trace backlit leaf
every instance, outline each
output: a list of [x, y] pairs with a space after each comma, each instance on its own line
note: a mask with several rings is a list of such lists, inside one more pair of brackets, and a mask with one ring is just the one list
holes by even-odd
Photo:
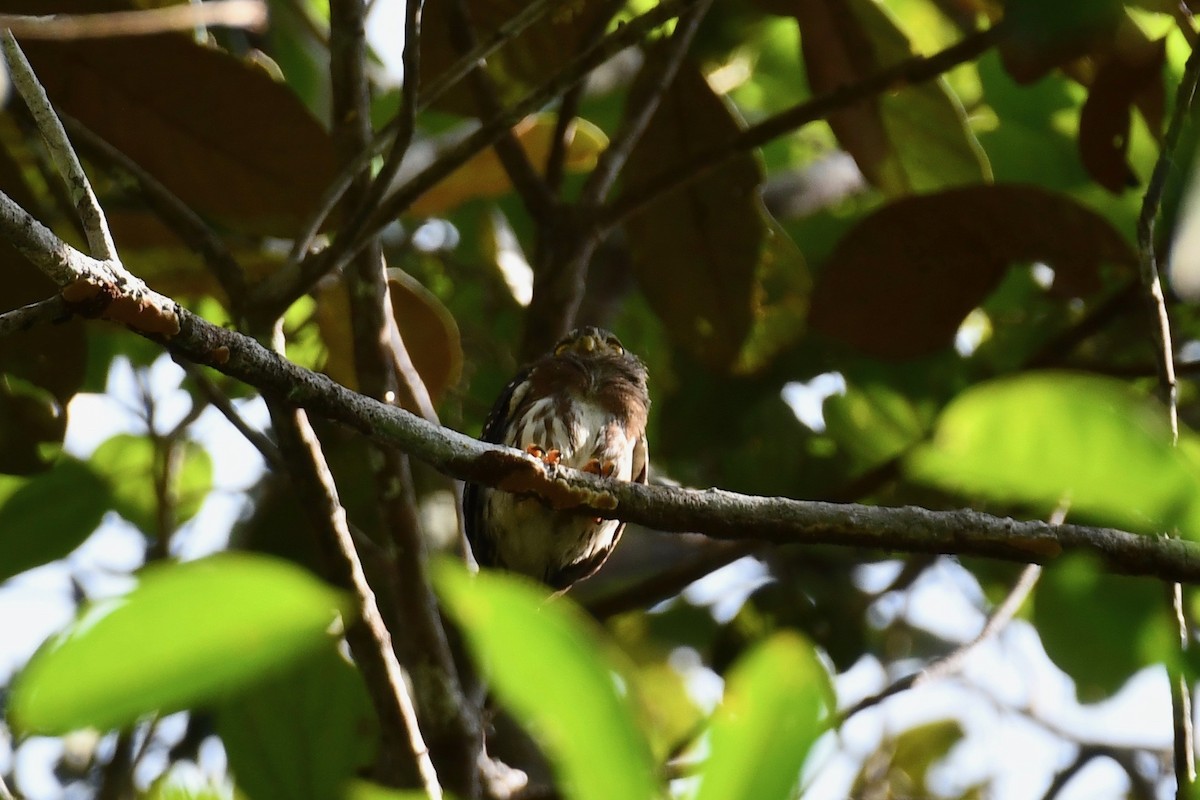
[[[472, 157], [449, 175], [416, 199], [410, 207], [408, 213], [415, 216], [441, 216], [472, 199], [501, 197], [512, 190], [511, 182], [494, 148], [489, 148]], [[607, 144], [607, 138], [602, 130], [583, 119], [577, 119], [570, 129], [564, 168], [567, 172], [580, 172], [588, 170], [594, 165], [599, 154]], [[526, 118], [513, 128], [513, 133], [524, 150], [531, 164], [540, 169], [547, 163], [557, 122], [555, 114], [538, 114]]]
[[1080, 700], [1096, 701], [1114, 694], [1134, 672], [1152, 663], [1162, 663], [1178, 652], [1178, 633], [1172, 631], [1162, 586], [1136, 578], [1111, 574], [1088, 558], [1075, 556], [1050, 565], [1042, 574], [1034, 595], [1032, 620], [1051, 659], [1074, 679]]
[[809, 749], [826, 727], [828, 715], [834, 706], [832, 690], [827, 673], [810, 644], [794, 633], [784, 632], [767, 639], [734, 665], [726, 679], [725, 695], [713, 718], [710, 734], [711, 753], [702, 772], [695, 800], [784, 800], [793, 796]]
[[1184, 447], [1173, 448], [1165, 410], [1118, 381], [1075, 373], [1043, 372], [990, 381], [967, 390], [948, 405], [939, 419], [931, 442], [917, 449], [905, 462], [910, 476], [946, 490], [1006, 503], [1016, 503], [1044, 514], [1065, 503], [1073, 515], [1084, 515], [1139, 532], [1160, 533], [1178, 526], [1187, 538], [1200, 537], [1197, 499], [1200, 495], [1200, 474], [1188, 452], [1195, 435], [1189, 433]]
[[329, 642], [328, 630], [341, 609], [340, 595], [307, 573], [288, 563], [254, 555], [227, 553], [184, 564], [158, 564], [141, 572], [137, 587], [126, 596], [99, 601], [84, 608], [78, 620], [41, 648], [15, 680], [8, 708], [10, 722], [24, 733], [56, 735], [87, 726], [103, 730], [125, 726], [152, 712], [169, 713], [211, 701], [260, 679]]
[[[156, 478], [164, 468], [161, 455], [148, 437], [122, 434], [109, 438], [93, 454], [89, 462], [97, 473], [107, 478], [114, 495], [114, 509], [148, 536], [158, 535], [159, 498], [155, 494]], [[171, 467], [174, 483], [168, 488], [172, 492], [174, 517], [178, 523], [187, 522], [199, 509], [212, 486], [212, 462], [206, 450], [194, 441], [183, 441], [174, 445], [178, 451], [176, 463]]]
[[253, 798], [286, 797], [290, 800], [324, 800], [337, 796], [340, 789], [371, 756], [375, 746], [375, 715], [360, 672], [337, 651], [334, 641], [329, 640], [326, 646], [282, 671], [219, 704], [216, 728], [225, 747], [238, 786]]
[[602, 634], [567, 598], [548, 599], [544, 588], [504, 574], [485, 571], [472, 578], [462, 567], [445, 561], [435, 573], [435, 585], [452, 618], [462, 627], [473, 655], [482, 664], [496, 697], [526, 727], [547, 753], [561, 781], [564, 797], [580, 800], [645, 800], [659, 796], [647, 745], [635, 725], [633, 711], [619, 686], [628, 685], [597, 641]]
[[[389, 282], [394, 318], [412, 362], [435, 404], [459, 380], [463, 358], [457, 322], [436, 297], [410, 276], [398, 270], [391, 270]], [[349, 299], [345, 282], [324, 286], [316, 292], [317, 308], [315, 317], [327, 350], [324, 371], [337, 381], [351, 388], [358, 386], [355, 364], [353, 336]], [[401, 396], [399, 405], [414, 413], [420, 413], [420, 409], [410, 397]]]
[[108, 485], [86, 465], [73, 459], [62, 459], [51, 470], [23, 482], [19, 488], [0, 503], [0, 581], [29, 569], [66, 556], [86, 539], [98, 526], [105, 511], [111, 507], [112, 498]]
[[[828, 120], [843, 148], [853, 155], [863, 173], [872, 183], [891, 195], [988, 180], [991, 174], [982, 150], [968, 127], [964, 111], [943, 80], [908, 86], [831, 113]], [[845, 3], [828, 3], [821, 0], [772, 0], [771, 10], [795, 16], [799, 23], [806, 73], [813, 93], [819, 95], [862, 80], [913, 54], [908, 38], [887, 10], [874, 0], [851, 0]]]

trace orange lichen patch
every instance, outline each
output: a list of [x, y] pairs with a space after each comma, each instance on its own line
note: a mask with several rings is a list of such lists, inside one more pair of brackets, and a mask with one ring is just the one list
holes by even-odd
[[123, 294], [110, 284], [95, 281], [89, 278], [80, 278], [62, 288], [61, 294], [70, 309], [80, 316], [105, 319], [125, 325], [140, 332], [170, 337], [180, 332], [179, 318], [173, 307], [155, 304], [146, 294]]
[[93, 317], [99, 316], [113, 300], [114, 295], [111, 287], [97, 283], [87, 278], [80, 278], [62, 288], [61, 295], [68, 306], [75, 313], [82, 316]]
[[230, 351], [228, 347], [222, 345], [214, 348], [208, 352], [210, 363], [216, 365], [222, 365], [228, 362], [230, 355]]
[[169, 337], [179, 333], [180, 325], [178, 316], [172, 308], [163, 308], [153, 303], [146, 297], [137, 298], [127, 295], [123, 295], [114, 299], [104, 315], [107, 319], [124, 324], [140, 332], [163, 335]]

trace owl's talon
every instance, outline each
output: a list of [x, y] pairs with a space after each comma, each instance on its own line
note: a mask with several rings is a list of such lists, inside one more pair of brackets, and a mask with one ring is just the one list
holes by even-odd
[[540, 460], [547, 466], [557, 466], [561, 459], [561, 452], [557, 449], [546, 450], [540, 446], [535, 444], [528, 444], [525, 449], [526, 453]]
[[581, 469], [581, 471], [594, 474], [600, 477], [609, 478], [616, 472], [617, 464], [613, 461], [601, 462], [598, 458], [593, 458], [586, 463]]

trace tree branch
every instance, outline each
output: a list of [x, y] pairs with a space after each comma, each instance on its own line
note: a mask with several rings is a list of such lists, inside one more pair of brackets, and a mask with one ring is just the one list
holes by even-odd
[[[478, 764], [484, 738], [476, 710], [465, 699], [428, 575], [426, 546], [417, 515], [416, 498], [407, 454], [388, 443], [371, 440], [367, 444], [375, 488], [375, 501], [385, 528], [397, 549], [390, 574], [399, 619], [404, 622], [395, 631], [396, 650], [411, 676], [424, 734], [443, 786], [465, 800], [480, 795]], [[391, 404], [395, 403], [399, 387], [393, 341], [406, 353], [393, 319], [383, 257], [377, 236], [371, 236], [352, 261], [346, 277], [350, 300], [355, 369], [360, 389], [367, 395]], [[371, 144], [369, 90], [366, 74], [365, 12], [362, 0], [332, 0], [330, 7], [334, 135], [343, 163], [349, 163]], [[410, 0], [406, 8], [405, 83], [401, 114], [408, 134], [398, 137], [389, 158], [398, 164], [411, 136], [419, 81], [420, 1]], [[372, 208], [374, 187], [365, 171], [356, 178], [346, 198], [362, 211]]]
[[0, 314], [0, 338], [30, 329], [43, 324], [65, 321], [70, 315], [62, 296], [56, 295]]
[[974, 59], [1000, 41], [1007, 31], [1002, 21], [988, 29], [974, 33], [931, 56], [914, 56], [853, 84], [849, 84], [791, 107], [743, 130], [726, 141], [692, 153], [686, 160], [676, 163], [632, 191], [620, 195], [601, 213], [601, 221], [606, 229], [616, 225], [656, 198], [696, 180], [735, 154], [753, 149], [826, 116], [831, 112], [881, 94], [900, 86], [922, 83], [937, 78], [949, 69]]
[[[970, 510], [936, 511], [913, 507], [891, 508], [753, 496], [718, 490], [677, 489], [603, 480], [566, 468], [549, 477], [541, 462], [518, 450], [485, 443], [358, 394], [324, 376], [294, 364], [247, 336], [210, 323], [148, 288], [141, 295], [143, 306], [162, 310], [178, 322], [178, 333], [140, 326], [141, 319], [121, 320], [138, 332], [161, 343], [183, 358], [213, 367], [264, 392], [393, 445], [450, 476], [520, 493], [537, 494], [555, 506], [587, 508], [587, 513], [634, 522], [664, 531], [692, 531], [720, 538], [795, 544], [830, 544], [896, 551], [974, 555], [1027, 563], [1049, 562], [1068, 550], [1095, 553], [1115, 571], [1200, 584], [1200, 546], [1182, 540], [1140, 535], [1117, 529], [1000, 518]], [[84, 282], [114, 306], [122, 286], [137, 282], [125, 272], [104, 283], [105, 265], [68, 247], [0, 192], [0, 234], [38, 258], [35, 262], [62, 285]], [[94, 304], [73, 304], [68, 296], [68, 308], [89, 316], [112, 316]], [[47, 251], [38, 251], [36, 241], [47, 245]]]
[[9, 28], [16, 37], [31, 39], [56, 40], [71, 40], [154, 34], [206, 26], [234, 27], [261, 30], [267, 23], [267, 5], [260, 0], [210, 0], [210, 2], [126, 11], [82, 14], [57, 14], [42, 16], [12, 15], [8, 14], [0, 15], [0, 28]]
[[396, 757], [407, 752], [412, 758], [430, 800], [440, 800], [442, 795], [438, 779], [422, 736], [404, 672], [395, 655], [390, 634], [382, 618], [375, 594], [364, 573], [334, 481], [305, 413], [276, 398], [267, 398], [272, 418], [297, 496], [317, 532], [317, 538], [335, 577], [352, 586], [357, 603], [356, 618], [348, 624], [345, 635], [372, 697], [380, 722], [382, 779], [394, 785], [400, 785], [405, 765]]
[[0, 42], [13, 84], [29, 109], [46, 144], [58, 172], [67, 185], [72, 203], [83, 225], [91, 254], [100, 259], [115, 259], [116, 251], [106, 220], [86, 175], [47, 96], [10, 30], [4, 29]]
[[[489, 120], [473, 133], [440, 155], [435, 162], [420, 172], [377, 207], [361, 231], [363, 236], [377, 232], [405, 211], [419, 197], [480, 151], [490, 146], [516, 123], [585, 78], [595, 68], [626, 48], [641, 41], [649, 31], [687, 9], [695, 0], [665, 0], [644, 14], [626, 23], [585, 51], [569, 65], [499, 116]], [[261, 309], [265, 316], [278, 315], [297, 298], [307, 292], [323, 276], [341, 269], [365, 242], [354, 240], [360, 237], [343, 237], [324, 251], [310, 255], [299, 265], [278, 271], [255, 290], [249, 304]]]

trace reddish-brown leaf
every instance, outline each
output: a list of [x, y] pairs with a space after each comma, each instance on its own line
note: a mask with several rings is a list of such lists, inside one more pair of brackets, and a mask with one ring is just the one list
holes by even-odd
[[1165, 40], [1158, 40], [1140, 48], [1114, 48], [1100, 66], [1090, 87], [1088, 97], [1081, 111], [1078, 143], [1082, 161], [1089, 174], [1102, 186], [1115, 194], [1137, 185], [1137, 178], [1127, 160], [1132, 108], [1136, 103], [1146, 109], [1147, 123], [1156, 133], [1161, 122], [1164, 90], [1162, 71], [1166, 57]]
[[[43, 325], [0, 338], [0, 473], [27, 474], [49, 468], [46, 446], [61, 444], [65, 429], [67, 404], [83, 383], [87, 353], [84, 323], [77, 319], [57, 324]], [[7, 242], [0, 242], [0, 271], [6, 276], [0, 296], [0, 313], [52, 296], [57, 288]], [[0, 188], [7, 193], [12, 186], [8, 182], [19, 177], [10, 164], [0, 171], [4, 173]], [[13, 192], [31, 197], [27, 189], [15, 188]]]
[[[842, 147], [853, 156], [865, 178], [889, 195], [936, 190], [949, 186], [991, 180], [990, 168], [983, 152], [970, 129], [960, 103], [942, 80], [901, 87], [832, 112], [826, 118]], [[769, 12], [794, 17], [800, 26], [802, 52], [808, 84], [814, 94], [826, 94], [876, 75], [882, 69], [912, 56], [914, 46], [887, 10], [874, 0], [758, 0]]]
[[[504, 44], [486, 60], [488, 73], [494, 82], [502, 103], [510, 103], [569, 63], [601, 22], [611, 5], [603, 0], [573, 0], [558, 3], [538, 21]], [[448, 2], [434, 2], [424, 5], [421, 46], [422, 88], [440, 76], [458, 60], [460, 52], [450, 35]], [[503, 24], [518, 14], [528, 4], [523, 0], [466, 0], [467, 9], [475, 41], [489, 40]], [[439, 109], [469, 116], [479, 111], [465, 80], [447, 93], [434, 105]]]
[[[738, 153], [700, 179], [653, 202], [625, 223], [637, 278], [654, 311], [665, 324], [675, 342], [712, 368], [727, 369], [735, 363], [752, 327], [757, 265], [766, 228], [756, 191], [762, 171], [753, 153]], [[739, 123], [722, 99], [714, 93], [695, 65], [685, 63], [662, 99], [659, 109], [631, 154], [624, 171], [626, 187], [632, 191], [658, 173], [698, 151], [727, 140], [739, 130]], [[659, 73], [657, 56], [649, 58], [630, 95], [630, 108], [635, 108]]]
[[335, 163], [330, 136], [286, 86], [273, 80], [264, 69], [180, 34], [71, 42], [25, 42], [24, 49], [54, 103], [143, 166], [194, 209], [238, 231], [281, 236], [293, 236], [334, 175]]
[[[870, 40], [859, 24], [849, 3], [830, 3], [823, 0], [792, 0], [787, 4], [799, 23], [802, 34], [802, 52], [809, 84], [814, 94], [821, 94], [855, 82], [878, 71], [877, 60]], [[891, 146], [879, 105], [874, 97], [829, 114], [827, 119], [842, 147], [853, 156], [865, 176], [875, 185], [887, 185], [890, 181], [884, 171], [890, 160]]]
[[985, 299], [1013, 263], [1043, 262], [1055, 269], [1055, 288], [1079, 296], [1097, 290], [1101, 264], [1135, 265], [1136, 257], [1130, 246], [1104, 218], [1064, 196], [1029, 185], [967, 186], [894, 201], [862, 220], [842, 238], [821, 275], [814, 291], [810, 321], [812, 328], [842, 340], [872, 356], [900, 360], [924, 355], [951, 344], [964, 317]]
[[[463, 358], [458, 328], [452, 316], [438, 299], [411, 277], [393, 270], [389, 285], [395, 319], [414, 366], [424, 382], [432, 400], [436, 403], [459, 379]], [[328, 352], [324, 370], [330, 377], [351, 388], [357, 388], [349, 299], [345, 285], [339, 283], [318, 291], [316, 319]], [[400, 404], [414, 414], [422, 411], [412, 401], [402, 397]]]

